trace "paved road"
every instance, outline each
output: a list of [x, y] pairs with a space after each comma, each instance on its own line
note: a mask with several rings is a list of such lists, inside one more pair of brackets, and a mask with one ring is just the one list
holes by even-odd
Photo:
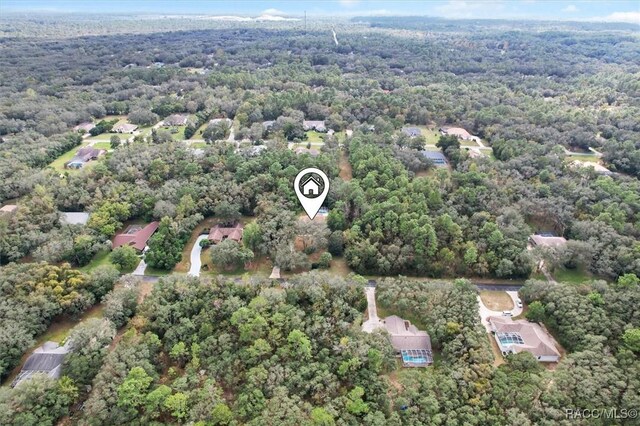
[[197, 239], [192, 249], [190, 257], [190, 261], [191, 265], [189, 270], [188, 275], [195, 276], [199, 276], [201, 271], [201, 257], [202, 247], [200, 246], [200, 242], [208, 237], [208, 235], [200, 235]]
[[518, 291], [524, 286], [521, 284], [515, 285], [483, 284], [475, 284], [475, 285], [478, 290], [499, 291]]

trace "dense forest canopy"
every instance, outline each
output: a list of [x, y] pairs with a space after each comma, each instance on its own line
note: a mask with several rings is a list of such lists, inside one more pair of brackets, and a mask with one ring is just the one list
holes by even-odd
[[[640, 407], [640, 41], [637, 25], [358, 17], [351, 19], [268, 22], [224, 22], [203, 19], [76, 15], [0, 17], [0, 205], [7, 209], [0, 212], [0, 377], [8, 380], [51, 325], [64, 320], [75, 322], [64, 339], [72, 344], [58, 381], [40, 374], [14, 388], [0, 387], [0, 424], [67, 424], [326, 425], [568, 425], [565, 408]], [[563, 347], [562, 360], [553, 368], [544, 368], [530, 353], [496, 357], [478, 313], [478, 292], [468, 279], [519, 282], [527, 320], [543, 325]], [[385, 332], [361, 333], [367, 302], [363, 289], [369, 279], [377, 281], [377, 299], [381, 312], [403, 316], [430, 334], [435, 363], [427, 369], [401, 369]], [[300, 170], [311, 167], [323, 170], [331, 182], [321, 221], [306, 220], [291, 184]], [[114, 235], [149, 224], [158, 228], [139, 249], [125, 244], [116, 248]], [[216, 227], [242, 229], [242, 238], [214, 241], [211, 232]], [[533, 247], [532, 233], [569, 240], [555, 247]], [[93, 158], [78, 169], [69, 167], [83, 149]], [[69, 214], [87, 213], [87, 221], [69, 221]], [[145, 281], [127, 274], [142, 266]], [[84, 318], [92, 305], [100, 316]], [[469, 138], [448, 132], [459, 127]]]

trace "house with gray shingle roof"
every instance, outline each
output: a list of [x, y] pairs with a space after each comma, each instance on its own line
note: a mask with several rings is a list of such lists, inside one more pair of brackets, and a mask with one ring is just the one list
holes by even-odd
[[29, 379], [35, 374], [39, 373], [44, 374], [52, 378], [57, 379], [61, 376], [64, 359], [70, 349], [67, 345], [61, 346], [54, 342], [44, 342], [42, 346], [34, 350], [33, 354], [29, 357], [23, 366], [19, 374], [13, 382], [12, 388]]

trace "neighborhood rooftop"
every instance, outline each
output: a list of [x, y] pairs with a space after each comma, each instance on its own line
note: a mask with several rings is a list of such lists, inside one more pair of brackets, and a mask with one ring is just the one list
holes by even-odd
[[420, 154], [433, 162], [435, 166], [442, 167], [447, 165], [448, 164], [446, 158], [441, 152], [433, 151], [420, 151]]
[[535, 356], [537, 360], [544, 362], [555, 362], [560, 358], [560, 354], [556, 347], [552, 337], [536, 323], [532, 323], [525, 320], [520, 320], [514, 321], [511, 317], [501, 316], [495, 316], [487, 318], [495, 335], [495, 339], [504, 355], [511, 353], [528, 352]]
[[566, 244], [567, 240], [563, 237], [551, 236], [537, 234], [529, 236], [530, 243], [535, 246], [546, 247], [560, 247]]
[[83, 225], [87, 223], [89, 219], [90, 214], [86, 212], [60, 212], [60, 219], [61, 223], [71, 225]]
[[10, 214], [15, 212], [16, 210], [17, 212], [18, 207], [17, 205], [7, 204], [9, 205], [2, 206], [0, 209], [0, 213], [5, 214]]
[[429, 365], [433, 362], [430, 337], [428, 333], [420, 330], [408, 321], [394, 315], [385, 318], [382, 322], [390, 337], [390, 342], [396, 352], [400, 354], [404, 367], [417, 367]]
[[463, 140], [470, 140], [479, 141], [480, 139], [479, 137], [471, 135], [468, 131], [462, 128], [456, 127], [443, 127], [438, 130], [444, 135], [452, 135], [457, 137]]
[[69, 351], [68, 346], [59, 346], [56, 342], [44, 342], [42, 346], [34, 350], [33, 354], [27, 359], [19, 374], [13, 382], [11, 386], [15, 386], [28, 379], [36, 373], [41, 373], [57, 380], [61, 375], [62, 364], [66, 355]]
[[164, 125], [169, 126], [177, 126], [186, 125], [188, 121], [188, 115], [184, 114], [175, 114], [168, 116], [163, 122]]
[[225, 226], [218, 224], [211, 228], [208, 238], [212, 243], [218, 243], [227, 238], [238, 242], [242, 239], [243, 227], [242, 223], [237, 223], [232, 226]]
[[158, 228], [159, 222], [155, 221], [143, 227], [136, 225], [129, 226], [123, 233], [116, 235], [113, 241], [113, 247], [114, 249], [121, 246], [127, 245], [131, 246], [140, 251], [144, 250], [149, 239]]
[[325, 122], [320, 120], [304, 120], [303, 123], [303, 127], [305, 131], [314, 130], [320, 132], [324, 132], [326, 131]]
[[415, 127], [403, 127], [402, 130], [402, 132], [408, 136], [412, 137], [416, 137], [421, 135], [421, 131], [419, 128]]

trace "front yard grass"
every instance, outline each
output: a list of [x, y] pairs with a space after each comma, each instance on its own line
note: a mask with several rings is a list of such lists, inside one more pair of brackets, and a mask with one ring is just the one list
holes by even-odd
[[506, 311], [510, 310], [514, 308], [513, 302], [510, 296], [506, 292], [502, 291], [486, 291], [482, 290], [484, 291], [480, 291], [480, 296], [484, 305], [488, 308], [494, 311]]

